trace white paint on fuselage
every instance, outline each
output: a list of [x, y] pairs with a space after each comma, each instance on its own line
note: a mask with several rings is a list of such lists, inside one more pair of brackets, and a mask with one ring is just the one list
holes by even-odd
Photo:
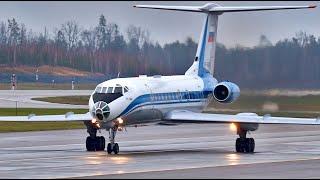
[[[128, 110], [128, 106], [133, 103], [133, 101], [140, 97], [144, 95], [150, 95], [162, 93], [188, 92], [197, 91], [202, 91], [204, 87], [204, 83], [202, 79], [198, 76], [186, 75], [179, 75], [175, 76], [143, 76], [127, 78], [118, 78], [109, 80], [99, 84], [98, 86], [103, 87], [115, 87], [116, 85], [120, 85], [123, 87], [127, 86], [129, 90], [128, 92], [124, 93], [124, 95], [108, 104], [110, 109], [110, 114], [106, 121], [113, 120], [121, 115], [130, 116], [130, 114], [139, 111], [143, 111], [153, 109], [161, 111], [163, 114], [169, 111], [177, 109], [183, 109], [197, 111], [201, 111], [206, 104], [206, 101], [196, 102], [190, 101], [186, 102], [167, 104], [157, 104], [147, 103], [143, 104], [138, 107], [131, 108], [129, 112], [125, 114], [120, 114], [127, 110]], [[88, 104], [91, 112], [94, 105], [93, 99], [92, 101], [92, 94]], [[153, 99], [154, 102], [166, 101], [166, 96], [162, 99]]]

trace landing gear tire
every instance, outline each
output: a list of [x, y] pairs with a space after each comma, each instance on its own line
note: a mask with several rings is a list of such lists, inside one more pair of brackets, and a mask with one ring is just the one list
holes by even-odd
[[95, 151], [95, 143], [94, 139], [89, 136], [88, 136], [86, 140], [86, 147], [87, 151]]
[[113, 152], [116, 154], [120, 153], [119, 152], [119, 147], [118, 143], [115, 143], [113, 148]]
[[108, 155], [109, 154], [111, 154], [113, 150], [112, 147], [111, 143], [108, 143], [107, 148]]
[[248, 153], [253, 153], [255, 148], [255, 143], [253, 138], [247, 138], [246, 141], [245, 151]]
[[96, 139], [96, 151], [104, 151], [105, 149], [105, 138], [102, 136], [98, 137]]
[[253, 153], [255, 148], [255, 142], [253, 138], [244, 138], [246, 139], [237, 138], [236, 143], [236, 152], [245, 153], [243, 152], [249, 153]]
[[118, 143], [114, 143], [113, 146], [110, 142], [109, 144], [108, 142], [107, 149], [108, 154], [112, 154], [110, 153], [114, 152], [114, 154], [118, 154], [119, 152], [119, 147]]
[[105, 147], [105, 138], [102, 136], [97, 137], [93, 138], [89, 136], [88, 136], [86, 140], [86, 147], [87, 151], [104, 151]]
[[243, 152], [245, 151], [243, 145], [244, 145], [243, 140], [242, 140], [239, 138], [237, 138], [236, 141], [236, 152], [244, 153]]

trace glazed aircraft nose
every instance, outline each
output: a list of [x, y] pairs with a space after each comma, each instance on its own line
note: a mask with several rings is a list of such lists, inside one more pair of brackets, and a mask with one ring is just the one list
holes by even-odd
[[107, 103], [102, 101], [99, 101], [94, 104], [94, 108], [93, 112], [97, 119], [101, 121], [105, 120], [109, 117], [110, 111], [110, 109]]

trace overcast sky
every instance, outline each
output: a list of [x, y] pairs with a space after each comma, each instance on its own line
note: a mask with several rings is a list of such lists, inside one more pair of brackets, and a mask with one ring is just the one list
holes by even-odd
[[[152, 40], [157, 41], [161, 44], [178, 40], [185, 40], [186, 36], [190, 36], [197, 41], [200, 35], [202, 22], [206, 15], [199, 13], [181, 12], [154, 10], [133, 8], [132, 6], [136, 4], [186, 5], [202, 5], [210, 1], [187, 1], [183, 2], [175, 1], [152, 1], [148, 2], [138, 1], [106, 2], [101, 1], [91, 2], [76, 2], [72, 1], [68, 2], [59, 1], [55, 2], [15, 2], [0, 2], [0, 21], [5, 21], [9, 18], [15, 17], [19, 23], [24, 23], [28, 28], [32, 28], [36, 32], [42, 32], [46, 26], [52, 33], [54, 28], [69, 20], [75, 20], [84, 28], [89, 28], [95, 26], [98, 22], [98, 18], [100, 14], [104, 14], [108, 22], [114, 22], [118, 24], [123, 33], [130, 23], [142, 27], [149, 30]], [[261, 34], [265, 34], [272, 42], [289, 37], [294, 36], [296, 32], [301, 30], [320, 37], [320, 7], [312, 9], [276, 11], [256, 12], [226, 13], [219, 17], [218, 36], [217, 41], [230, 47], [239, 44], [246, 46], [253, 46], [257, 44]], [[211, 1], [223, 5], [291, 5], [306, 5], [315, 4], [320, 5], [320, 3], [315, 1], [284, 1], [280, 2], [274, 1], [265, 2], [261, 1]]]

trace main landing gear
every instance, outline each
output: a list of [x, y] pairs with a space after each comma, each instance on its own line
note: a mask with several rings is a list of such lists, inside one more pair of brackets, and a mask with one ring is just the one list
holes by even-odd
[[87, 132], [91, 135], [86, 138], [86, 147], [87, 151], [104, 151], [105, 149], [105, 138], [102, 136], [96, 136], [97, 132], [97, 129], [95, 127], [88, 125], [87, 126]]
[[246, 138], [247, 130], [239, 129], [238, 128], [238, 132], [239, 138], [237, 138], [235, 146], [236, 148], [236, 152], [245, 153], [253, 153], [255, 148], [255, 142], [253, 138]]

